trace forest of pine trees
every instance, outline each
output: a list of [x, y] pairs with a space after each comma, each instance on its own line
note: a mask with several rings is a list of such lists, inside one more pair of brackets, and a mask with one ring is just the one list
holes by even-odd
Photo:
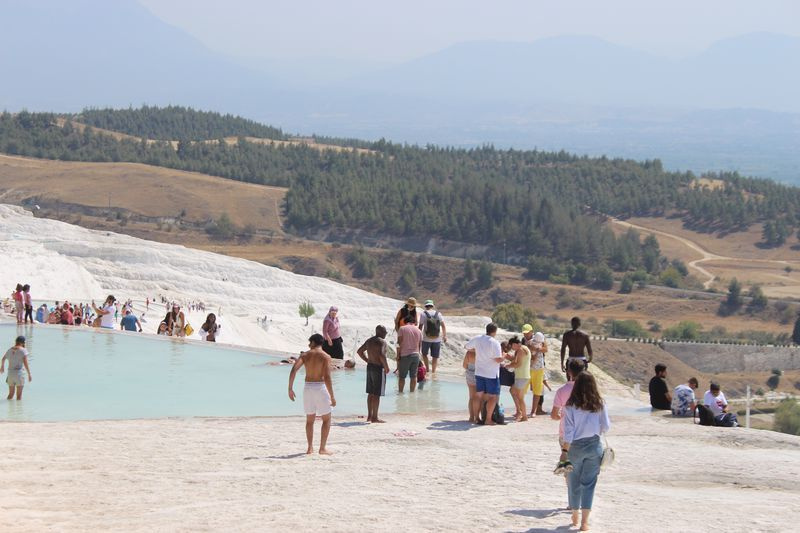
[[[399, 236], [435, 236], [450, 240], [504, 247], [510, 257], [534, 259], [528, 265], [531, 276], [559, 276], [577, 280], [591, 277], [585, 268], [606, 265], [619, 272], [645, 271], [654, 275], [669, 267], [651, 241], [642, 241], [634, 231], [619, 238], [597, 221], [597, 212], [619, 217], [682, 214], [687, 224], [730, 231], [741, 230], [756, 222], [768, 221], [765, 238], [773, 246], [795, 231], [800, 210], [800, 189], [732, 174], [705, 176], [725, 182], [723, 187], [695, 187], [693, 173], [666, 172], [658, 160], [639, 162], [620, 159], [579, 157], [563, 152], [501, 150], [490, 147], [467, 149], [398, 145], [383, 140], [371, 143], [344, 139], [343, 143], [371, 149], [369, 153], [315, 149], [302, 145], [272, 146], [244, 141], [245, 136], [286, 138], [281, 131], [240, 118], [178, 107], [146, 108], [121, 110], [87, 110], [76, 116], [26, 112], [0, 114], [0, 153], [64, 160], [137, 162], [210, 174], [241, 181], [290, 187], [286, 200], [287, 227], [298, 231], [323, 227], [367, 230], [375, 234]], [[56, 123], [60, 117], [163, 142], [116, 139], [109, 135]], [[239, 142], [231, 146], [215, 139], [238, 135]], [[562, 262], [556, 267], [536, 263], [546, 259]], [[176, 150], [167, 140], [179, 140]]]

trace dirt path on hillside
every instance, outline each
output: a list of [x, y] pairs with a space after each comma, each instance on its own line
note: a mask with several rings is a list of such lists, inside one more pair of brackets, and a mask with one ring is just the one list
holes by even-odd
[[702, 257], [689, 262], [687, 266], [707, 278], [703, 285], [705, 289], [709, 289], [716, 276], [701, 266], [700, 263], [711, 261], [733, 261], [759, 263], [771, 264], [785, 266], [791, 264], [785, 260], [749, 259], [723, 256], [710, 252], [697, 243], [684, 237], [663, 231], [649, 228], [610, 217], [611, 222], [620, 226], [634, 229], [658, 235], [672, 239], [682, 244], [695, 252], [699, 253]]

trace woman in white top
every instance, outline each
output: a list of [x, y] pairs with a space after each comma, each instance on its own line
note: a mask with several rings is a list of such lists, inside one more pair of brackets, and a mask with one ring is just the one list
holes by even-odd
[[590, 511], [603, 453], [603, 447], [599, 437], [610, 429], [610, 423], [605, 403], [599, 393], [595, 378], [589, 372], [582, 372], [577, 377], [571, 394], [563, 412], [565, 444], [562, 448], [562, 460], [568, 457], [567, 477], [569, 504], [572, 514], [572, 524], [577, 527], [580, 512], [580, 531], [587, 531]]
[[102, 308], [97, 308], [93, 300], [92, 306], [97, 314], [98, 318], [95, 325], [106, 329], [114, 329], [114, 315], [116, 312], [115, 302], [116, 302], [114, 295], [109, 295], [105, 301]]

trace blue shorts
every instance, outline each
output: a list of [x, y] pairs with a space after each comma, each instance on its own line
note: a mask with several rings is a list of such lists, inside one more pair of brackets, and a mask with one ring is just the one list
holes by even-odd
[[422, 341], [422, 355], [427, 356], [429, 352], [432, 358], [440, 358], [441, 342], [432, 342]]
[[500, 384], [499, 377], [493, 378], [489, 378], [478, 376], [475, 377], [476, 383], [476, 392], [480, 393], [482, 392], [487, 394], [496, 395], [500, 395]]

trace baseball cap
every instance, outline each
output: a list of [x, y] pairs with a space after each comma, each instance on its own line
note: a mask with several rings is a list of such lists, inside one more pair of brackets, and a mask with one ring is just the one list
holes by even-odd
[[415, 297], [409, 297], [406, 302], [407, 304], [416, 305], [417, 303]]
[[523, 333], [527, 333], [533, 331], [533, 328], [531, 324], [524, 324], [521, 329], [522, 334]]
[[429, 299], [425, 301], [424, 306], [426, 307], [430, 306], [433, 307], [434, 305], [434, 304], [433, 300]]

